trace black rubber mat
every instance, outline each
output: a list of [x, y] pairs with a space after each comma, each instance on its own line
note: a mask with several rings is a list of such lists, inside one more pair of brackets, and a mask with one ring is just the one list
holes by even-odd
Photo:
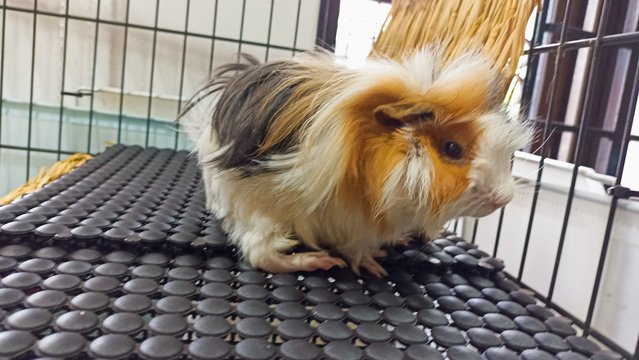
[[502, 273], [503, 264], [459, 237], [450, 234], [425, 245], [418, 242], [389, 250], [389, 257], [382, 263], [389, 271], [388, 279], [358, 276], [346, 268], [322, 272], [271, 275], [258, 271], [237, 260], [236, 250], [228, 244], [216, 220], [205, 211], [200, 175], [189, 153], [136, 147], [113, 146], [70, 174], [12, 204], [0, 208], [0, 350], [0, 358], [56, 358], [229, 359], [482, 359], [585, 359], [617, 359], [622, 358], [577, 335], [581, 331], [567, 319], [552, 312]]

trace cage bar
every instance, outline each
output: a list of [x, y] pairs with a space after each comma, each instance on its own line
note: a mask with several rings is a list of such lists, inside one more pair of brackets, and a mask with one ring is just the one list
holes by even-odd
[[[144, 30], [152, 31], [154, 28], [150, 26], [138, 24], [126, 23], [119, 21], [104, 19], [96, 19], [88, 17], [75, 15], [68, 15], [69, 19], [103, 24], [123, 27], [126, 26], [130, 28]], [[31, 10], [18, 7], [8, 6], [2, 6], [8, 10], [34, 14], [62, 18], [66, 15], [53, 12], [41, 10]], [[305, 49], [274, 44], [270, 44], [271, 48], [282, 50], [300, 52], [305, 51]], [[159, 27], [155, 30], [162, 33], [177, 35], [185, 35], [185, 32], [166, 28]], [[200, 38], [210, 39], [211, 35], [187, 31], [186, 35], [193, 37]], [[213, 36], [213, 39], [234, 43], [239, 43], [238, 39], [219, 36]], [[242, 40], [243, 44], [266, 47], [266, 43], [247, 40]]]
[[[550, 119], [555, 105], [555, 101], [551, 101], [546, 112], [546, 117], [542, 133], [542, 143], [539, 150], [540, 159], [537, 171], [537, 177], [535, 182], [532, 202], [521, 259], [519, 266], [517, 278], [521, 282], [525, 268], [526, 258], [532, 232], [532, 228], [540, 190], [544, 164], [547, 141], [546, 141], [550, 134]], [[565, 25], [561, 30], [559, 42], [556, 48], [556, 52], [553, 71], [553, 78], [557, 78], [561, 67], [564, 50], [568, 28]], [[563, 19], [563, 23], [567, 25], [572, 6], [572, 0], [567, 0]], [[553, 99], [558, 87], [558, 83], [553, 81], [548, 98]], [[529, 95], [523, 97], [530, 99], [532, 95], [533, 85], [528, 88]], [[538, 34], [539, 38], [538, 41], [541, 42], [544, 32], [542, 28]], [[545, 19], [541, 19], [539, 26], [544, 27]]]
[[[34, 152], [37, 152], [53, 154], [57, 154], [59, 153], [63, 155], [72, 155], [77, 153], [73, 151], [62, 150], [58, 151], [57, 149], [51, 149], [36, 147], [30, 147], [29, 149]], [[0, 147], [4, 149], [23, 151], [27, 151], [27, 147], [22, 146], [18, 146], [6, 144], [4, 144]]]
[[[5, 49], [6, 20], [6, 0], [3, 0], [2, 5], [2, 32], [0, 41], [0, 45], [2, 54], [0, 59], [0, 146], [1, 144], [2, 140], [2, 135], [4, 115], [4, 71]], [[0, 151], [0, 166], [2, 163], [2, 154], [1, 150]]]
[[[606, 35], [601, 37], [600, 42], [600, 46], [606, 47], [609, 46], [614, 46], [635, 43], [639, 40], [639, 32], [631, 32], [627, 33], [623, 33]], [[566, 41], [564, 45], [564, 50], [575, 50], [594, 46], [595, 40], [594, 38], [588, 38], [586, 39], [582, 39]], [[560, 46], [557, 42], [552, 44], [547, 44], [529, 49], [524, 52], [526, 54], [536, 54], [554, 51]]]
[[215, 50], [215, 44], [216, 30], [217, 24], [218, 4], [218, 0], [215, 0], [214, 5], [213, 24], [211, 38], [211, 46], [209, 62], [209, 68], [208, 72], [210, 77], [213, 68], [213, 62]]
[[158, 29], [160, 1], [162, 0], [157, 0], [156, 3], [154, 18], [154, 25], [152, 45], [151, 64], [150, 71], [150, 75], [149, 94], [147, 100], [147, 113], [146, 126], [145, 143], [145, 147], [149, 147], [150, 133], [150, 129], [152, 109], [153, 96], [152, 96], [154, 89], [154, 80], [156, 59], [157, 41], [157, 35], [158, 33], [156, 29]]
[[478, 225], [479, 221], [478, 218], [475, 218], [474, 220], [472, 236], [471, 243], [474, 244], [475, 244], [476, 240]]
[[[585, 322], [585, 328], [586, 334], [592, 330], [591, 326], [594, 312], [596, 305], [608, 249], [614, 223], [619, 197], [613, 194], [612, 197], [605, 231], [600, 253], [595, 279]], [[630, 135], [634, 119], [634, 115], [632, 111], [628, 111], [626, 116], [622, 140], [622, 144], [619, 159], [618, 157], [615, 186], [619, 186], [624, 173], [627, 153]], [[634, 109], [637, 104], [637, 99], [639, 95], [639, 67], [636, 67], [634, 76], [632, 82], [626, 81], [625, 92], [631, 92], [629, 108]], [[637, 61], [638, 50], [635, 50], [632, 58]], [[637, 356], [637, 351], [634, 355]]]
[[275, 0], [271, 0], [269, 12], [269, 18], [267, 34], [267, 40], [265, 54], [265, 61], [268, 61], [269, 57], [269, 54], [271, 46], [272, 25], [273, 21], [274, 5]]
[[[543, 41], [544, 29], [546, 25], [545, 20], [549, 11], [548, 6], [543, 6], [540, 12], [537, 13], [533, 29], [533, 36], [531, 40], [529, 49], [524, 49], [524, 54], [528, 56], [527, 61], [527, 72], [524, 80], [521, 102], [524, 103], [531, 103], [532, 92], [538, 68], [538, 63], [539, 57], [532, 53], [530, 53], [530, 50], [536, 48], [541, 45]], [[522, 112], [527, 120], [529, 117], [529, 107], [524, 107]]]
[[240, 29], [238, 45], [237, 58], [237, 62], [241, 61], [240, 60], [242, 49], [242, 41], [244, 28], [245, 14], [246, 4], [246, 0], [242, 0], [242, 7], [240, 21]]
[[34, 0], [34, 7], [33, 18], [31, 60], [30, 89], [29, 101], [28, 120], [27, 146], [26, 151], [27, 158], [26, 163], [26, 172], [25, 181], [27, 181], [30, 177], [31, 154], [32, 148], [31, 149], [33, 117], [34, 95], [34, 86], [36, 50], [37, 26], [37, 15], [38, 0]]
[[[570, 125], [555, 121], [551, 121], [550, 123], [552, 127], [560, 130], [566, 132], [571, 132], [576, 133], [579, 129], [579, 125]], [[595, 133], [601, 135], [602, 137], [606, 137], [611, 138], [617, 135], [614, 131], [602, 129], [590, 126], [587, 126], [585, 130], [590, 133]], [[530, 119], [529, 121], [534, 123], [541, 124], [545, 123], [545, 120], [539, 119]]]
[[117, 134], [117, 144], [121, 143], [123, 114], [124, 98], [125, 79], [126, 67], [126, 61], [127, 51], [129, 23], [130, 7], [130, 0], [126, 0], [126, 7], [124, 28], [123, 51], [122, 60], [121, 83], [119, 105], [118, 125]]
[[58, 135], [57, 160], [60, 160], [61, 154], [62, 140], [63, 122], [64, 112], [65, 90], [66, 66], [67, 56], [68, 34], [68, 27], [69, 21], [68, 17], [69, 11], [69, 0], [66, 0], [65, 7], [65, 13], [64, 24], [63, 47], [62, 72], [61, 76], [60, 95], [60, 108], [59, 112]]
[[[184, 86], [184, 80], [186, 61], [186, 55], [188, 40], [188, 28], [190, 9], [190, 0], [187, 0], [186, 5], [186, 13], [183, 42], [181, 62], [181, 67], [179, 87], [179, 92], [177, 104], [177, 112], [176, 117], [179, 117], [181, 111], [183, 90]], [[180, 127], [179, 122], [175, 121], [175, 128], [174, 149], [177, 150], [178, 146], [179, 135], [179, 131]]]
[[292, 52], [293, 57], [298, 50], [296, 50], [297, 46], [298, 36], [300, 17], [301, 7], [301, 0], [297, 0], [297, 9], [295, 26], [293, 46], [291, 50]]
[[[95, 24], [95, 28], [93, 46], [92, 71], [91, 88], [89, 110], [89, 117], [87, 147], [87, 153], [91, 154], [91, 143], [93, 126], [94, 110], [94, 101], [95, 81], [96, 77], [97, 55], [100, 22], [96, 21]], [[98, 20], [100, 19], [101, 0], [97, 0], [97, 4], [96, 15], [95, 19]]]
[[603, 0], [603, 11], [597, 10], [601, 14], [597, 34], [597, 40], [594, 44], [592, 55], [588, 60], [589, 64], [589, 74], [586, 89], [586, 94], [584, 102], [586, 107], [581, 109], [581, 115], [580, 128], [577, 137], [577, 141], [573, 163], [574, 165], [568, 194], [568, 198], [556, 255], [547, 298], [552, 301], [562, 253], [572, 206], [578, 173], [581, 162], [582, 147], [586, 132], [589, 116], [591, 112], [593, 101], [595, 94], [594, 86], [595, 70], [598, 68], [601, 51], [600, 46], [600, 39], [604, 31], [608, 20], [607, 16], [611, 4], [611, 0]]
[[501, 233], [503, 222], [505, 212], [505, 208], [501, 208], [500, 211], [495, 240], [493, 250], [493, 257], [496, 257], [497, 255], [498, 250], [500, 241]]

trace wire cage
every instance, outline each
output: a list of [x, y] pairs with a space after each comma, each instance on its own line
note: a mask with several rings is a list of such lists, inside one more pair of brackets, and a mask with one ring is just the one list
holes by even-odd
[[[630, 160], [636, 141], [637, 97], [639, 86], [639, 43], [637, 2], [594, 1], [590, 2], [562, 1], [547, 1], [535, 20], [533, 37], [524, 57], [526, 72], [522, 87], [521, 113], [538, 127], [538, 139], [526, 150], [539, 156], [529, 168], [531, 190], [520, 194], [519, 200], [486, 219], [465, 219], [465, 234], [507, 259], [513, 279], [529, 284], [551, 306], [572, 319], [584, 329], [584, 333], [600, 339], [627, 356], [636, 358], [638, 349], [636, 316], [627, 311], [625, 295], [632, 298], [637, 296], [621, 289], [637, 280], [631, 279], [614, 284], [615, 278], [632, 271], [632, 255], [623, 259], [637, 248], [631, 239], [637, 232], [637, 205], [628, 199], [638, 194], [629, 188], [637, 185], [626, 176], [636, 165], [636, 159]], [[556, 184], [550, 178], [557, 165], [563, 169]], [[597, 177], [595, 192], [584, 183]], [[567, 162], [559, 165], [552, 159], [560, 159]], [[594, 168], [599, 173], [584, 174]]]
[[[182, 148], [186, 145], [180, 133], [174, 131], [174, 120], [184, 102], [214, 67], [233, 60], [240, 51], [250, 53], [261, 59], [273, 59], [292, 56], [295, 52], [314, 48], [319, 1], [214, 1], [96, 1], [39, 1], [8, 1], [3, 4], [3, 60], [3, 119], [2, 140], [3, 182], [0, 192], [5, 193], [36, 173], [38, 168], [61, 156], [78, 152], [96, 153], [113, 143]], [[15, 176], [17, 171], [23, 171], [24, 177]]]
[[[543, 299], [549, 307], [572, 320], [589, 337], [630, 359], [639, 359], [639, 288], [639, 242], [639, 205], [633, 201], [639, 136], [637, 101], [639, 89], [639, 0], [546, 0], [530, 22], [530, 39], [515, 82], [511, 88], [511, 107], [536, 125], [538, 138], [515, 158], [514, 173], [530, 184], [516, 195], [514, 203], [484, 219], [457, 219], [449, 226], [505, 261], [508, 276]], [[190, 146], [172, 122], [185, 102], [216, 65], [235, 60], [238, 52], [247, 52], [265, 60], [289, 57], [318, 45], [348, 53], [348, 32], [337, 25], [351, 19], [337, 0], [137, 0], [2, 0], [0, 83], [0, 193], [5, 193], [31, 178], [38, 169], [75, 152], [98, 154], [113, 143], [179, 149]], [[351, 50], [372, 39], [359, 40], [353, 34]], [[388, 1], [360, 0], [356, 2], [387, 5]]]

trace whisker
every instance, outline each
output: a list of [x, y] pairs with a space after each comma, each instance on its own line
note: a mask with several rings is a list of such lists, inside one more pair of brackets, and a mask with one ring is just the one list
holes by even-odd
[[516, 190], [518, 189], [533, 188], [538, 184], [536, 183], [532, 183], [528, 184], [516, 184], [514, 188]]
[[478, 199], [471, 199], [473, 200], [467, 202], [461, 203], [456, 203], [454, 207], [450, 208], [450, 212], [454, 214], [459, 214], [474, 206], [477, 203]]
[[526, 178], [519, 178], [514, 180], [514, 184], [516, 185], [521, 184], [537, 184], [537, 183], [541, 184], [541, 182], [539, 181], [533, 180]]
[[537, 152], [543, 148], [550, 139], [554, 133], [555, 132], [555, 128], [552, 128], [550, 132], [543, 141], [535, 150], [530, 152], [532, 154], [536, 153]]
[[528, 178], [539, 173], [541, 171], [546, 167], [547, 164], [544, 160], [544, 164], [542, 166], [537, 168], [533, 171], [525, 175], [519, 176], [515, 179], [515, 181], [522, 180], [522, 179], [529, 180]]
[[532, 185], [541, 184], [541, 181], [535, 181], [527, 179], [519, 179], [517, 182], [517, 179], [514, 183], [514, 185]]

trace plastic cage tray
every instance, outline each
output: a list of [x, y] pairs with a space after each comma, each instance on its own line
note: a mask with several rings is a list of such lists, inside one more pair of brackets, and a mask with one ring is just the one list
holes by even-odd
[[426, 244], [391, 249], [383, 264], [389, 271], [388, 278], [359, 277], [348, 269], [292, 274], [266, 274], [237, 261], [236, 249], [228, 244], [215, 219], [206, 212], [200, 174], [193, 159], [187, 152], [116, 145], [62, 178], [0, 210], [0, 358], [51, 358], [234, 359], [472, 359], [583, 359], [587, 357], [614, 359], [621, 357], [576, 334], [578, 330], [570, 321], [543, 307], [539, 301], [504, 276], [502, 263], [453, 234]]

